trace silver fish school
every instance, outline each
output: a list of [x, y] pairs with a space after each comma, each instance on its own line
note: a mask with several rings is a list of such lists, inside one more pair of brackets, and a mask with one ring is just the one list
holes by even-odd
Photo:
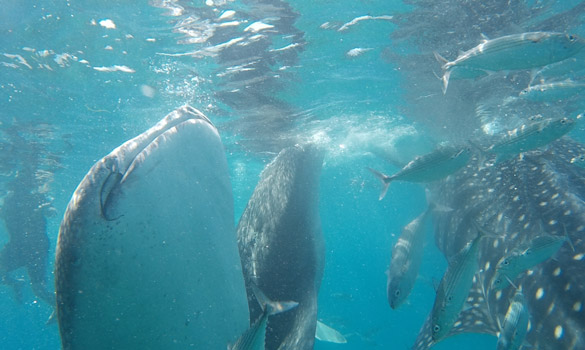
[[585, 83], [577, 82], [570, 80], [565, 80], [565, 81], [546, 83], [530, 86], [520, 92], [519, 97], [532, 101], [543, 102], [555, 101], [570, 98], [585, 91]]
[[443, 80], [443, 92], [446, 93], [450, 76], [455, 69], [478, 69], [488, 71], [521, 70], [545, 66], [568, 58], [579, 52], [585, 45], [585, 41], [577, 36], [563, 33], [547, 32], [529, 32], [525, 33], [509, 35], [490, 40], [485, 40], [475, 47], [462, 53], [454, 61], [448, 61], [436, 53], [436, 58], [444, 63], [442, 67], [444, 71]]
[[367, 168], [382, 182], [383, 188], [379, 197], [379, 201], [383, 199], [387, 192], [390, 182], [395, 181], [421, 182], [425, 183], [442, 179], [455, 172], [466, 165], [469, 161], [471, 157], [471, 152], [467, 147], [447, 146], [443, 146], [428, 154], [417, 157], [395, 174], [390, 176], [382, 173], [371, 168]]

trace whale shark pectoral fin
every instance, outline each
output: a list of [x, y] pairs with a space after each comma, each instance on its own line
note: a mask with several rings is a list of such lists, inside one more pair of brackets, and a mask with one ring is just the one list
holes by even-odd
[[113, 192], [120, 183], [121, 179], [123, 178], [123, 174], [118, 172], [112, 171], [107, 177], [103, 183], [100, 192], [100, 208], [102, 216], [106, 221], [113, 221], [119, 218], [121, 216], [115, 217], [108, 217], [108, 207], [110, 206]]

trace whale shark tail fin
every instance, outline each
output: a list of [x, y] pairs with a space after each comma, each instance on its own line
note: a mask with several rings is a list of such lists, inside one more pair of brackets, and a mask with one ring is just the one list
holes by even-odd
[[298, 306], [298, 302], [292, 301], [273, 301], [268, 298], [256, 285], [252, 283], [251, 287], [255, 296], [257, 300], [261, 306], [263, 311], [269, 316], [281, 313], [292, 309]]

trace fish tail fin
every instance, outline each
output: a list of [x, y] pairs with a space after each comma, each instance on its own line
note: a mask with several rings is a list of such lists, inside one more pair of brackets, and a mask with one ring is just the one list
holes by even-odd
[[375, 175], [382, 183], [383, 187], [381, 193], [378, 200], [382, 200], [385, 196], [389, 187], [390, 181], [391, 181], [391, 177], [380, 172], [374, 169], [368, 167], [367, 169]]
[[446, 59], [437, 52], [433, 52], [436, 60], [444, 66], [444, 65], [448, 63], [448, 60]]
[[252, 282], [251, 287], [255, 296], [257, 300], [261, 306], [263, 311], [267, 313], [269, 316], [281, 313], [292, 309], [298, 306], [298, 302], [290, 301], [272, 301]]
[[443, 77], [439, 79], [442, 80], [443, 84], [443, 89], [442, 87], [443, 94], [446, 94], [447, 89], [450, 75], [451, 71], [449, 70], [447, 65], [449, 61], [436, 52], [434, 52], [434, 55], [437, 61], [442, 64], [442, 68], [444, 71]]
[[343, 343], [347, 343], [347, 339], [338, 331], [327, 325], [317, 320], [315, 338], [322, 341], [333, 343], [337, 343], [341, 344]]
[[446, 70], [444, 74], [443, 75], [442, 79], [443, 85], [442, 90], [443, 94], [446, 94], [448, 86], [450, 76], [451, 72], [450, 70]]

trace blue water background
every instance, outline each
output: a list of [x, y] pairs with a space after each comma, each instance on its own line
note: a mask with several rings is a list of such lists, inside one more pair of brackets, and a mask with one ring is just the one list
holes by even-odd
[[[294, 113], [296, 120], [287, 133], [322, 143], [328, 150], [321, 179], [321, 215], [326, 243], [326, 265], [319, 298], [319, 319], [346, 335], [348, 343], [344, 345], [316, 342], [316, 349], [406, 348], [412, 345], [434, 299], [433, 281], [439, 280], [447, 264], [433, 243], [432, 226], [428, 226], [425, 257], [420, 276], [407, 304], [395, 312], [389, 308], [386, 296], [386, 271], [390, 258], [390, 251], [402, 228], [426, 208], [425, 194], [422, 186], [406, 183], [393, 183], [384, 201], [377, 201], [380, 184], [365, 168], [369, 166], [389, 172], [397, 171], [397, 167], [370, 153], [372, 144], [388, 147], [394, 158], [402, 161], [431, 148], [435, 141], [444, 141], [453, 133], [438, 134], [435, 126], [422, 116], [405, 115], [404, 111], [413, 101], [405, 98], [404, 85], [416, 87], [417, 77], [402, 75], [400, 67], [390, 61], [387, 54], [394, 47], [390, 35], [397, 25], [387, 20], [365, 20], [344, 33], [320, 27], [329, 22], [336, 28], [360, 16], [392, 15], [409, 11], [412, 7], [397, 1], [306, 1], [289, 2], [298, 15], [294, 23], [306, 42], [295, 63], [284, 71], [273, 91], [265, 91], [287, 104], [284, 110]], [[251, 106], [249, 110], [235, 108], [218, 99], [216, 92], [231, 89], [217, 74], [219, 63], [211, 57], [196, 58], [176, 55], [205, 47], [205, 43], [193, 44], [177, 43], [183, 36], [176, 32], [176, 21], [162, 8], [132, 1], [49, 1], [42, 4], [27, 0], [3, 2], [0, 14], [0, 61], [7, 64], [0, 67], [1, 127], [15, 127], [32, 140], [42, 141], [45, 152], [60, 155], [60, 166], [52, 169], [53, 177], [49, 192], [57, 213], [49, 219], [48, 230], [53, 257], [59, 224], [71, 195], [89, 168], [99, 159], [121, 143], [145, 130], [175, 108], [187, 103], [204, 111], [218, 125], [226, 146], [232, 176], [236, 222], [253, 190], [261, 170], [275, 154], [275, 147], [245, 147], [241, 140], [254, 136], [238, 134], [237, 122], [258, 111]], [[26, 288], [23, 304], [16, 304], [9, 288], [0, 285], [0, 349], [56, 349], [60, 347], [57, 325], [44, 325], [51, 311]], [[436, 349], [468, 349], [471, 343], [476, 350], [495, 348], [496, 337], [482, 335], [464, 335], [445, 340]], [[102, 72], [89, 67], [111, 67], [115, 65], [131, 67], [135, 72]], [[249, 3], [227, 2], [215, 15], [229, 9], [249, 10]], [[576, 5], [577, 1], [558, 1], [548, 16]], [[403, 40], [396, 48], [402, 54], [419, 51]], [[117, 29], [108, 29], [98, 24], [102, 19], [112, 19]], [[273, 48], [288, 44], [286, 37], [274, 36]], [[352, 58], [346, 54], [353, 48], [368, 48], [361, 55]], [[3, 54], [20, 54], [31, 68], [8, 56]], [[205, 9], [204, 1], [182, 4]], [[45, 125], [49, 132], [39, 136], [38, 125]], [[0, 226], [0, 243], [4, 244], [7, 238]], [[259, 123], [258, 134], [271, 132]], [[144, 93], [144, 86], [155, 91], [153, 96]], [[4, 174], [0, 180], [8, 182], [13, 174]], [[440, 92], [439, 81], [432, 93]], [[578, 33], [581, 28], [566, 28]]]

